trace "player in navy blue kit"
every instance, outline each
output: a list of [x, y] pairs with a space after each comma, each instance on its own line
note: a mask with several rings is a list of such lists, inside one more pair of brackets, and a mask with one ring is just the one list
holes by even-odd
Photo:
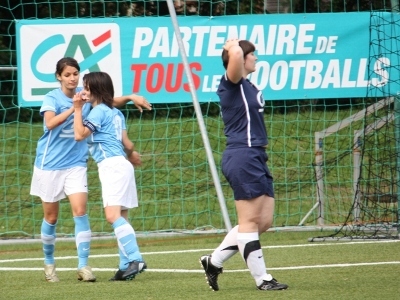
[[200, 258], [200, 262], [205, 271], [208, 284], [215, 291], [219, 290], [218, 281], [218, 275], [222, 273], [222, 264], [239, 251], [254, 279], [258, 290], [283, 290], [289, 287], [285, 284], [280, 283], [267, 272], [260, 243], [259, 236], [270, 228], [273, 222], [274, 206], [274, 199], [273, 178], [266, 164], [268, 159], [266, 148], [268, 143], [266, 127], [264, 121], [264, 100], [261, 92], [247, 79], [248, 75], [256, 70], [256, 64], [255, 45], [246, 40], [228, 39], [224, 45], [222, 55], [223, 65], [226, 71], [222, 77], [217, 91], [220, 101], [225, 134], [227, 139], [226, 146], [222, 159], [222, 171], [233, 190], [238, 221], [238, 225], [233, 228], [211, 255], [205, 255]]
[[[75, 112], [74, 117], [74, 134], [77, 141], [87, 140], [91, 156], [97, 163], [102, 192], [104, 210], [107, 221], [112, 225], [118, 244], [120, 260], [118, 270], [111, 280], [130, 280], [147, 268], [138, 247], [135, 232], [128, 220], [128, 209], [138, 206], [137, 192], [133, 167], [141, 164], [139, 152], [134, 151], [134, 144], [128, 139], [124, 115], [117, 109], [113, 107], [114, 90], [112, 81], [109, 75], [103, 72], [93, 72], [83, 76], [84, 90], [74, 96], [73, 100]], [[82, 120], [84, 108], [90, 102], [92, 109], [86, 118]]]
[[[72, 99], [74, 95], [82, 90], [78, 85], [80, 74], [80, 66], [74, 58], [64, 57], [57, 62], [55, 75], [61, 86], [45, 95], [40, 111], [44, 118], [43, 127], [44, 133], [38, 141], [30, 194], [41, 198], [44, 215], [41, 227], [41, 237], [43, 246], [45, 279], [49, 282], [59, 282], [56, 272], [54, 253], [56, 240], [56, 228], [59, 210], [59, 201], [67, 197], [70, 203], [75, 225], [75, 235], [78, 258], [78, 266], [77, 275], [79, 280], [90, 282], [97, 280], [88, 264], [88, 257], [90, 252], [91, 232], [88, 216], [86, 210], [88, 189], [87, 184], [87, 169], [88, 147], [86, 142], [76, 142], [74, 138], [73, 124], [74, 120], [74, 110]], [[137, 95], [115, 97], [115, 105], [122, 105], [133, 99], [141, 112], [143, 107], [151, 110], [151, 106], [144, 97]], [[86, 117], [90, 110], [90, 104], [86, 104], [82, 109], [82, 116]]]

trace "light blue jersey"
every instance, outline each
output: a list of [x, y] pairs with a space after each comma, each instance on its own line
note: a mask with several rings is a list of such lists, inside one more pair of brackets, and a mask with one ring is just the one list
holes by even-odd
[[[35, 166], [40, 169], [47, 170], [61, 170], [79, 166], [87, 167], [88, 149], [86, 141], [79, 142], [75, 141], [73, 125], [74, 121], [74, 116], [72, 113], [65, 122], [51, 130], [47, 128], [44, 120], [43, 125], [44, 133], [38, 141], [36, 152]], [[40, 110], [41, 116], [47, 111], [53, 111], [57, 115], [69, 109], [73, 104], [72, 99], [67, 97], [62, 91], [61, 88], [52, 91], [47, 94], [46, 95]], [[83, 117], [88, 116], [90, 109], [90, 104], [88, 103], [83, 106]], [[76, 92], [82, 91], [82, 88], [77, 88]]]
[[87, 139], [91, 155], [96, 162], [99, 163], [106, 158], [117, 156], [125, 156], [124, 149], [122, 143], [122, 130], [126, 129], [125, 119], [122, 113], [116, 108], [110, 108], [104, 104], [99, 104], [92, 109], [84, 122], [84, 126], [88, 127], [93, 132]]

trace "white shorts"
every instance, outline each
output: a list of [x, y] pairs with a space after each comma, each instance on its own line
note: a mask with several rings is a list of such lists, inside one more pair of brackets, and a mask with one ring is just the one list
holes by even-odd
[[117, 157], [106, 158], [98, 164], [99, 177], [102, 185], [102, 191], [103, 205], [104, 207], [111, 206], [121, 206], [122, 209], [126, 209], [138, 207], [138, 202], [136, 185], [133, 165], [123, 156], [115, 156]]
[[74, 167], [69, 169], [59, 170], [42, 170], [36, 167], [34, 167], [33, 175], [31, 183], [30, 194], [36, 196], [40, 197], [43, 202], [57, 202], [65, 198], [69, 195], [77, 193], [88, 193], [87, 182], [87, 167]]

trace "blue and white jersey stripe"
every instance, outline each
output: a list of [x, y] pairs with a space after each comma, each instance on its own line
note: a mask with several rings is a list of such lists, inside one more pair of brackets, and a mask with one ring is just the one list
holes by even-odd
[[[40, 169], [47, 170], [61, 170], [79, 166], [87, 167], [88, 149], [86, 141], [79, 142], [75, 141], [73, 126], [74, 116], [72, 113], [63, 123], [51, 130], [48, 129], [43, 120], [43, 127], [44, 133], [38, 141], [36, 151], [35, 166]], [[47, 111], [53, 111], [57, 115], [58, 115], [67, 110], [72, 106], [72, 99], [67, 97], [59, 87], [45, 95], [40, 111], [42, 116]], [[90, 110], [90, 104], [85, 104], [83, 108], [83, 115], [84, 117], [88, 115]], [[82, 91], [82, 88], [77, 88], [76, 92]]]
[[263, 115], [265, 102], [261, 92], [249, 81], [243, 78], [236, 84], [231, 82], [225, 73], [222, 77], [217, 91], [220, 101], [222, 116], [225, 126], [224, 131], [227, 138], [227, 148], [252, 147], [266, 146], [268, 142], [267, 133]]
[[115, 108], [110, 108], [104, 104], [99, 104], [90, 111], [89, 116], [84, 121], [84, 126], [88, 127], [93, 132], [87, 139], [91, 155], [98, 164], [106, 158], [117, 156], [125, 156], [124, 149], [122, 143], [122, 130], [126, 129], [125, 119], [121, 111]]

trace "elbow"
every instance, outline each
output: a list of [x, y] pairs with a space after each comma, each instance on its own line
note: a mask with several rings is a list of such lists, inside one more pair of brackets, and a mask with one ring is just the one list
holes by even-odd
[[84, 137], [78, 134], [75, 134], [74, 137], [75, 141], [79, 141], [77, 142], [84, 140]]
[[230, 55], [230, 58], [228, 58], [232, 61], [238, 62], [240, 63], [244, 63], [243, 60], [243, 53], [237, 52], [233, 53], [235, 54]]
[[229, 56], [230, 60], [231, 58], [235, 59], [235, 58], [239, 59], [243, 58], [243, 51], [241, 47], [239, 46], [235, 47], [232, 47], [229, 52]]
[[53, 124], [46, 123], [45, 125], [48, 131], [49, 129], [49, 131], [52, 130], [58, 126], [51, 125]]

